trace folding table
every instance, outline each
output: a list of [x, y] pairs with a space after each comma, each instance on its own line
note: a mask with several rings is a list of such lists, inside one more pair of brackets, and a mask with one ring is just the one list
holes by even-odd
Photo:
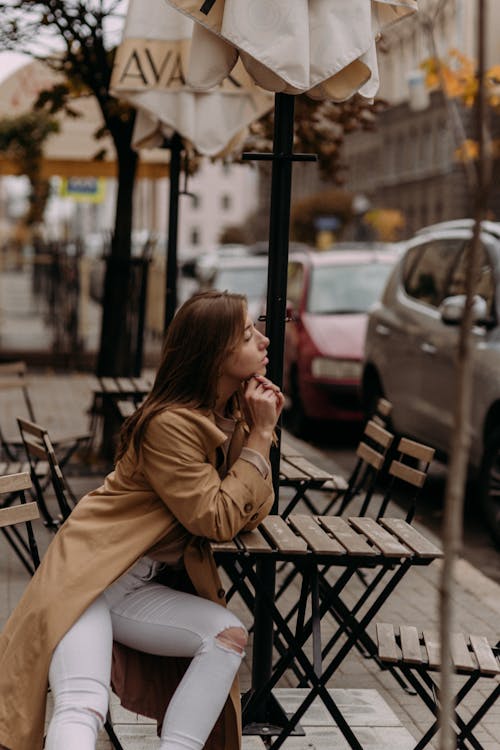
[[[270, 727], [267, 734], [278, 735], [270, 747], [277, 750], [299, 724], [301, 717], [318, 695], [344, 735], [351, 748], [362, 750], [362, 747], [327, 689], [327, 683], [354, 646], [360, 645], [375, 656], [378, 648], [366, 630], [385, 601], [413, 565], [425, 565], [442, 556], [442, 551], [402, 519], [342, 518], [291, 514], [287, 521], [279, 516], [268, 516], [256, 531], [239, 534], [232, 542], [211, 544], [212, 550], [247, 605], [251, 608], [257, 590], [272, 618], [275, 630], [284, 645], [272, 667], [271, 678], [265, 685], [250, 691], [243, 701], [243, 721], [246, 733], [252, 733], [253, 716], [262, 712], [262, 706], [273, 701], [271, 692], [286, 671], [295, 667], [301, 672], [300, 685], [309, 689], [307, 695], [291, 717], [284, 720], [280, 726]], [[256, 573], [256, 565], [265, 559], [290, 563], [296, 568], [301, 581], [298, 610], [294, 625], [289, 624], [280, 608], [280, 603], [267, 594]], [[359, 569], [373, 569], [375, 574], [369, 586], [353, 597], [353, 589], [346, 590], [350, 580]], [[330, 624], [334, 631], [323, 648], [321, 627], [326, 615], [333, 611], [335, 616]], [[335, 568], [338, 574], [336, 580], [330, 584], [327, 578], [328, 572]], [[308, 642], [312, 638], [312, 657], [308, 656]]]

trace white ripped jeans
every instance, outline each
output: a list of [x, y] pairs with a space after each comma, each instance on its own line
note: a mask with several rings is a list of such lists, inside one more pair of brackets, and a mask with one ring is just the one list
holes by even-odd
[[[54, 699], [54, 709], [46, 739], [45, 750], [95, 750], [97, 736], [107, 712], [111, 667], [112, 639], [146, 653], [167, 656], [193, 657], [167, 708], [161, 733], [160, 750], [201, 750], [223, 707], [242, 658], [246, 632], [240, 621], [224, 607], [196, 596], [171, 589], [148, 579], [151, 563], [145, 557], [106, 590], [83, 614], [62, 639], [54, 652], [49, 673], [49, 680]], [[237, 639], [233, 633], [223, 632], [237, 627]]]

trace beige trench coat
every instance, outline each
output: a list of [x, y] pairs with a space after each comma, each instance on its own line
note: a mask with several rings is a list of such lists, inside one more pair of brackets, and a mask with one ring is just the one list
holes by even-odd
[[[0, 636], [0, 744], [12, 750], [42, 750], [48, 671], [53, 649], [78, 617], [101, 592], [145, 554], [188, 531], [192, 536], [184, 554], [186, 569], [197, 594], [223, 604], [220, 580], [205, 538], [228, 541], [244, 528], [254, 528], [269, 512], [273, 499], [271, 478], [264, 479], [253, 465], [239, 457], [244, 440], [243, 428], [239, 424], [231, 441], [228, 474], [221, 480], [216, 470], [219, 448], [227, 438], [215, 425], [213, 415], [183, 408], [163, 411], [150, 422], [144, 439], [139, 464], [131, 447], [101, 487], [82, 498], [52, 542], [40, 566]], [[165, 705], [182, 672], [182, 660], [145, 659], [147, 671], [153, 666], [165, 668], [161, 678], [151, 682], [165, 687], [168, 695], [152, 695], [140, 681], [145, 673], [137, 653], [124, 650], [115, 661], [114, 685], [135, 694], [121, 693], [123, 703], [161, 720]], [[239, 747], [241, 723], [238, 686], [236, 680], [218, 726], [217, 738], [208, 747], [219, 750], [234, 750]]]

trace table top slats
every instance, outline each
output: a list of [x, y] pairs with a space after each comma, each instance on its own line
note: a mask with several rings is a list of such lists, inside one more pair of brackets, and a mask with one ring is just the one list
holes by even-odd
[[377, 556], [378, 552], [375, 548], [368, 543], [365, 537], [358, 533], [349, 525], [345, 519], [334, 516], [320, 516], [318, 519], [321, 525], [331, 533], [334, 537], [346, 550], [349, 555]]
[[267, 535], [280, 552], [289, 553], [307, 554], [307, 545], [305, 540], [295, 534], [285, 521], [279, 516], [269, 516], [262, 521], [261, 526], [265, 531]]
[[293, 514], [288, 519], [289, 523], [301, 536], [312, 550], [319, 554], [329, 554], [338, 555], [345, 554], [345, 548], [337, 541], [327, 534], [312, 515]]
[[116, 382], [120, 390], [125, 393], [133, 393], [137, 390], [134, 383], [131, 378], [122, 377], [117, 377]]
[[103, 392], [108, 393], [119, 393], [120, 391], [119, 387], [114, 378], [110, 377], [100, 377], [100, 381]]
[[469, 672], [473, 672], [477, 670], [477, 665], [468, 647], [467, 640], [463, 633], [450, 633], [450, 641], [452, 662], [455, 668], [458, 670]]
[[136, 405], [131, 401], [122, 399], [117, 401], [116, 404], [118, 410], [121, 416], [125, 419], [132, 415], [136, 410]]
[[435, 545], [412, 526], [402, 519], [396, 518], [380, 518], [379, 523], [391, 532], [402, 542], [408, 547], [413, 550], [418, 557], [434, 559], [443, 557], [443, 552]]
[[494, 675], [500, 673], [500, 667], [499, 662], [492, 650], [485, 636], [479, 636], [471, 634], [469, 637], [471, 645], [479, 666], [481, 673], [487, 675]]
[[322, 487], [323, 490], [327, 489], [334, 491], [343, 491], [347, 489], [348, 483], [346, 479], [342, 475], [332, 474]]
[[246, 551], [251, 553], [255, 552], [260, 553], [271, 553], [275, 550], [273, 548], [259, 530], [255, 528], [255, 530], [239, 533], [238, 539]]
[[433, 631], [424, 630], [422, 635], [423, 635], [424, 644], [427, 654], [428, 663], [431, 668], [440, 669], [441, 663], [441, 655], [440, 640], [438, 634]]
[[385, 556], [399, 558], [411, 557], [413, 553], [396, 538], [373, 519], [366, 517], [350, 517], [349, 520], [353, 527], [362, 532]]
[[319, 482], [323, 482], [332, 478], [332, 474], [313, 464], [305, 457], [296, 455], [292, 457], [285, 454], [286, 460], [297, 468], [305, 473], [309, 478]]
[[396, 641], [394, 626], [389, 623], [376, 623], [376, 633], [378, 645], [378, 655], [383, 662], [397, 663], [399, 659], [399, 650]]
[[131, 379], [134, 384], [136, 391], [142, 392], [146, 395], [151, 390], [152, 384], [147, 378], [143, 377], [139, 377]]

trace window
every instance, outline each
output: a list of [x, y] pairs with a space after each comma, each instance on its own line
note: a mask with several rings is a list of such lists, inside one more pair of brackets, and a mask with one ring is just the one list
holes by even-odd
[[[483, 247], [481, 251], [481, 258], [479, 264], [478, 274], [474, 288], [474, 293], [480, 295], [487, 302], [487, 311], [489, 316], [494, 315], [494, 277], [492, 268], [487, 251]], [[466, 295], [466, 286], [468, 255], [467, 251], [471, 246], [467, 244], [460, 256], [452, 272], [446, 294], [447, 296], [460, 295]]]
[[448, 285], [448, 280], [453, 267], [457, 261], [460, 252], [463, 246], [463, 240], [435, 240], [423, 244], [417, 261], [405, 281], [405, 289], [409, 295], [424, 303], [437, 308], [445, 296]]
[[200, 208], [201, 204], [201, 197], [199, 194], [193, 193], [191, 196], [191, 207], [195, 209], [196, 209]]
[[196, 246], [200, 244], [200, 233], [198, 228], [197, 227], [193, 227], [190, 231], [190, 241], [191, 245]]
[[221, 208], [224, 210], [229, 210], [231, 206], [231, 196], [227, 194], [223, 194], [221, 197]]

